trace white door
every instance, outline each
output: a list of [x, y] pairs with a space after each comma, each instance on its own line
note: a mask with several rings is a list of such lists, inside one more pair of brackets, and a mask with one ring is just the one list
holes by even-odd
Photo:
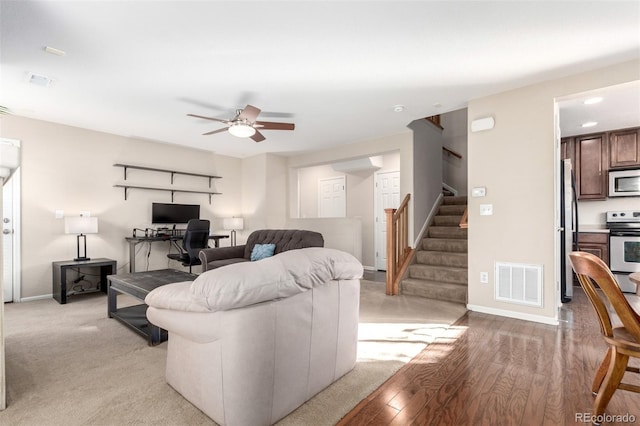
[[376, 173], [375, 178], [375, 238], [376, 260], [376, 269], [381, 270], [386, 270], [386, 216], [384, 210], [388, 208], [398, 208], [400, 201], [400, 172], [395, 171], [393, 172], [386, 172]]
[[318, 217], [324, 218], [333, 217], [346, 217], [346, 201], [345, 178], [344, 176], [336, 178], [319, 179], [318, 194], [319, 194], [318, 211]]
[[19, 278], [18, 274], [19, 270], [18, 243], [19, 245], [19, 209], [20, 167], [14, 171], [12, 176], [4, 182], [2, 192], [2, 277], [3, 297], [4, 302], [11, 302], [19, 298]]

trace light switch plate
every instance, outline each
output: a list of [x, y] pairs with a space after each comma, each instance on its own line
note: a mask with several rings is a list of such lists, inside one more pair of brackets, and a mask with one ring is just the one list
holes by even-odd
[[63, 219], [64, 217], [64, 211], [60, 209], [56, 209], [58, 210], [55, 210], [55, 219]]
[[480, 207], [480, 215], [491, 215], [493, 214], [492, 205], [493, 204], [481, 204]]
[[483, 283], [488, 283], [489, 281], [489, 279], [488, 272], [480, 272], [480, 282]]
[[474, 187], [472, 190], [472, 197], [484, 197], [486, 194], [486, 187]]

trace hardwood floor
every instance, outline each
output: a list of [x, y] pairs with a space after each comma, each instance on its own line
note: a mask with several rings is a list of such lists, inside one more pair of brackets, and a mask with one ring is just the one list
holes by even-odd
[[[450, 335], [431, 344], [343, 418], [339, 425], [567, 425], [590, 423], [582, 420], [592, 411], [593, 398], [590, 390], [594, 374], [606, 351], [595, 314], [581, 288], [575, 287], [573, 301], [562, 308], [560, 326], [553, 326], [471, 312], [462, 317], [451, 329]], [[619, 390], [614, 395], [606, 411], [610, 415], [634, 415], [635, 420], [622, 418], [602, 424], [640, 424], [640, 394]], [[627, 372], [623, 381], [640, 385], [640, 376]]]

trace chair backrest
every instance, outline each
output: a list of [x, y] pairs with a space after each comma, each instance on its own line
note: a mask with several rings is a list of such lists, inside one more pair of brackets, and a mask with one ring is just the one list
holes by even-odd
[[199, 259], [198, 255], [200, 250], [208, 247], [208, 243], [210, 224], [210, 220], [191, 219], [188, 223], [183, 239], [183, 247], [189, 255], [191, 263]]
[[[608, 337], [613, 337], [612, 325], [605, 298], [614, 310], [625, 328], [636, 340], [640, 342], [640, 317], [632, 308], [622, 292], [615, 278], [608, 267], [601, 259], [594, 255], [586, 252], [571, 252], [569, 256], [572, 266], [578, 277], [580, 283], [597, 313], [603, 334]], [[594, 284], [598, 285], [603, 292], [598, 292]]]

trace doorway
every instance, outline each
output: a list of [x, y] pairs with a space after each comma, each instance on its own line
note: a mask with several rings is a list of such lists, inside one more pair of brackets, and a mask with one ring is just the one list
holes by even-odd
[[4, 182], [2, 192], [2, 264], [3, 298], [4, 302], [16, 302], [20, 301], [20, 237], [20, 168], [18, 167], [10, 177]]
[[375, 195], [374, 199], [375, 223], [375, 249], [376, 253], [375, 260], [375, 266], [377, 270], [386, 270], [386, 220], [385, 209], [390, 208], [398, 208], [400, 201], [400, 171], [392, 171], [390, 172], [380, 172], [375, 174]]

